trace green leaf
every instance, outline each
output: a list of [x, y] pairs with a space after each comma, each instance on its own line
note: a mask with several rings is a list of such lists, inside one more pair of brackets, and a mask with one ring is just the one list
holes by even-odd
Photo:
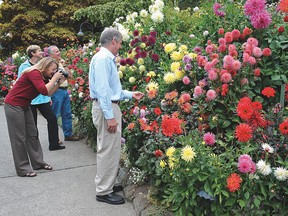
[[271, 76], [271, 78], [273, 81], [280, 80], [281, 80], [281, 76], [279, 75], [275, 75], [275, 74]]
[[221, 190], [221, 192], [224, 196], [229, 197], [229, 195], [227, 191], [223, 190]]
[[155, 183], [156, 187], [157, 186], [161, 184], [161, 180], [159, 179], [157, 179]]
[[286, 82], [287, 84], [287, 77], [285, 75], [281, 75], [281, 77], [285, 84]]
[[254, 204], [258, 209], [261, 203], [261, 201], [256, 197], [254, 200]]
[[222, 125], [223, 127], [224, 128], [228, 127], [231, 123], [229, 120], [225, 120]]
[[227, 200], [225, 204], [225, 206], [233, 206], [235, 204], [236, 200], [236, 198], [231, 198]]
[[249, 200], [250, 196], [249, 192], [247, 191], [244, 195], [245, 199], [248, 200]]
[[211, 185], [210, 187], [209, 181], [206, 181], [204, 185], [204, 189], [206, 193], [207, 192], [210, 196], [214, 197], [212, 196], [214, 195], [212, 190], [211, 189]]
[[238, 202], [241, 208], [245, 207], [246, 205], [245, 201], [243, 200], [239, 200]]
[[260, 184], [260, 189], [262, 194], [264, 195], [265, 199], [267, 198], [267, 194], [263, 185], [264, 184]]

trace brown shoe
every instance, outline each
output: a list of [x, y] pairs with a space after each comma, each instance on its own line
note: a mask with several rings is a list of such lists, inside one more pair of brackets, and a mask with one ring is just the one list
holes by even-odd
[[65, 137], [65, 141], [76, 141], [80, 140], [80, 138], [76, 136], [72, 135], [72, 136]]

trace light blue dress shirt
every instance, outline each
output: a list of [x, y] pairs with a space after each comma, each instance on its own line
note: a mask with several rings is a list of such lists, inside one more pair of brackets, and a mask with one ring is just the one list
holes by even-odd
[[[35, 105], [42, 104], [50, 102], [51, 98], [49, 96], [45, 96], [41, 94], [39, 94], [36, 98], [31, 101], [31, 105]], [[31, 67], [32, 66], [29, 61], [30, 60], [26, 60], [25, 62], [21, 64], [18, 70], [18, 80], [24, 70], [27, 68]]]
[[100, 102], [100, 106], [103, 112], [106, 119], [110, 119], [114, 118], [112, 106], [112, 101], [117, 101], [127, 99], [131, 99], [133, 92], [121, 89], [122, 87], [118, 73], [117, 67], [115, 61], [114, 62], [115, 57], [107, 48], [101, 47], [100, 51], [95, 54], [92, 59], [90, 64], [89, 73], [89, 82], [90, 98], [96, 99]]

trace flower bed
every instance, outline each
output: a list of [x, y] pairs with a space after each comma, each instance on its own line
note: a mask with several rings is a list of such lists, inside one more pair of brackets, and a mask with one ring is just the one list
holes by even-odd
[[[277, 4], [266, 4], [265, 0], [231, 1], [226, 0], [215, 2], [205, 1], [197, 8], [182, 10], [160, 0], [155, 0], [148, 9], [128, 14], [126, 18], [118, 18], [114, 24], [123, 34], [123, 48], [118, 58], [119, 74], [124, 89], [144, 91], [147, 96], [136, 104], [128, 101], [121, 102], [124, 123], [123, 140], [123, 149], [127, 158], [125, 163], [131, 170], [131, 183], [140, 184], [147, 181], [151, 187], [153, 201], [166, 207], [177, 215], [287, 215], [288, 175], [287, 148], [288, 134], [288, 112], [287, 108], [288, 94], [287, 76], [288, 72], [287, 0], [282, 0]], [[91, 117], [91, 104], [87, 79], [89, 62], [94, 53], [86, 50], [87, 46], [84, 51], [70, 49], [65, 53], [69, 67], [74, 72], [75, 80], [70, 82], [73, 113], [78, 122], [78, 131], [95, 146], [95, 130]]]

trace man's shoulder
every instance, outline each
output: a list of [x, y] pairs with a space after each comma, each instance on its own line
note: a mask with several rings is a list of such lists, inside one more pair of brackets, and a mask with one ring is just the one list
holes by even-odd
[[21, 64], [19, 68], [28, 67], [32, 66], [31, 65], [28, 59], [26, 60]]
[[100, 51], [98, 52], [93, 56], [92, 61], [102, 61], [109, 60], [110, 57], [109, 56], [106, 52], [102, 52]]

